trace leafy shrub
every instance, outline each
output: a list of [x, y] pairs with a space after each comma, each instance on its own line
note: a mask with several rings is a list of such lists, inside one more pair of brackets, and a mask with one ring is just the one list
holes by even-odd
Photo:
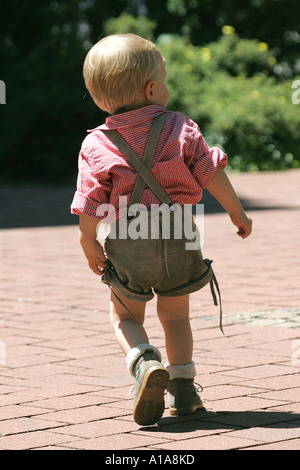
[[204, 47], [195, 47], [179, 37], [161, 36], [158, 40], [158, 45], [167, 60], [167, 82], [170, 93], [169, 109], [176, 110], [186, 114], [198, 123], [208, 143], [222, 147], [229, 155], [229, 165], [232, 169], [243, 171], [281, 169], [300, 166], [300, 110], [291, 100], [292, 93], [291, 82], [279, 82], [273, 72], [273, 67], [276, 62], [266, 44], [253, 40], [241, 40], [234, 32], [230, 34], [224, 34], [219, 40]]
[[115, 18], [111, 18], [105, 22], [104, 29], [105, 35], [116, 34], [132, 33], [137, 34], [149, 40], [154, 40], [153, 34], [156, 24], [154, 21], [150, 21], [147, 17], [140, 15], [138, 19], [133, 16], [126, 13], [122, 13], [119, 17]]
[[[20, 38], [14, 31], [14, 22], [3, 21], [3, 25], [9, 26], [12, 32], [3, 35], [0, 66], [1, 78], [7, 85], [7, 105], [0, 106], [1, 134], [0, 162], [1, 166], [0, 180], [74, 183], [77, 175], [77, 157], [80, 145], [88, 129], [95, 127], [105, 120], [106, 114], [101, 112], [94, 104], [86, 91], [82, 76], [82, 65], [87, 49], [103, 34], [134, 32], [150, 39], [154, 38], [155, 23], [146, 17], [123, 14], [119, 17], [106, 11], [118, 4], [121, 10], [124, 1], [107, 4], [97, 3], [98, 17], [109, 20], [96, 31], [96, 20], [90, 17], [88, 22], [84, 10], [87, 2], [71, 2], [50, 2], [49, 6], [36, 0], [36, 6], [40, 13], [31, 25], [32, 8], [22, 1], [22, 15], [14, 6], [14, 2], [7, 2], [7, 10], [12, 16], [14, 11], [18, 12]], [[195, 46], [180, 36], [163, 34], [156, 40], [167, 61], [167, 81], [170, 93], [169, 109], [187, 114], [198, 123], [208, 143], [222, 147], [228, 154], [231, 168], [244, 171], [280, 169], [300, 166], [300, 106], [292, 103], [292, 83], [297, 77], [285, 82], [278, 72], [282, 64], [277, 64], [267, 44], [259, 41], [239, 38], [232, 27], [224, 25], [220, 39], [202, 46]], [[31, 24], [30, 34], [20, 26]], [[174, 8], [184, 3], [173, 1]], [[73, 12], [69, 19], [69, 7]]]

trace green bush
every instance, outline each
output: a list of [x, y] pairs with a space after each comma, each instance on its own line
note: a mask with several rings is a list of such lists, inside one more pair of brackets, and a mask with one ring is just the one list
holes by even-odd
[[[35, 11], [39, 12], [32, 16], [32, 6], [25, 2], [6, 2], [5, 17], [1, 17], [3, 33], [0, 51], [0, 77], [7, 85], [7, 104], [0, 107], [0, 146], [1, 180], [74, 184], [77, 174], [77, 158], [80, 145], [88, 130], [104, 122], [106, 115], [94, 105], [85, 88], [82, 76], [82, 65], [88, 48], [104, 34], [134, 32], [150, 39], [154, 38], [155, 22], [144, 16], [118, 15], [128, 3], [123, 0], [106, 4], [97, 1], [88, 16], [88, 2], [35, 2]], [[228, 153], [230, 168], [242, 171], [279, 169], [300, 167], [300, 106], [292, 103], [291, 98], [294, 91], [291, 86], [296, 77], [286, 81], [278, 73], [282, 65], [277, 63], [266, 43], [253, 40], [239, 38], [231, 26], [223, 26], [221, 38], [204, 46], [195, 46], [180, 36], [162, 34], [156, 41], [167, 60], [167, 82], [170, 92], [169, 109], [186, 114], [198, 123], [208, 144], [220, 146]], [[174, 9], [185, 3], [174, 1]], [[17, 15], [17, 22], [6, 19]], [[170, 26], [164, 25], [165, 31], [170, 31]], [[94, 7], [99, 14], [94, 14]]]
[[186, 114], [198, 123], [208, 143], [222, 147], [229, 155], [229, 167], [238, 171], [271, 170], [300, 167], [300, 108], [291, 102], [292, 90], [292, 82], [279, 82], [272, 70], [276, 62], [266, 44], [251, 40], [242, 40], [232, 32], [222, 36], [219, 40], [204, 47], [196, 47], [185, 42], [182, 38], [163, 35], [158, 40], [158, 45], [167, 60], [167, 83], [170, 93], [169, 109], [176, 110]]
[[119, 17], [115, 18], [111, 18], [105, 22], [104, 29], [105, 35], [131, 33], [137, 34], [147, 39], [152, 41], [154, 38], [153, 32], [156, 26], [156, 22], [150, 20], [146, 17], [142, 15], [137, 19], [133, 16], [126, 13], [122, 13]]

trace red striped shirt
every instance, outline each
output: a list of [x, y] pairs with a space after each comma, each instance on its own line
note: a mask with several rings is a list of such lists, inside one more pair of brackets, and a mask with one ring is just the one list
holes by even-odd
[[[100, 129], [117, 129], [138, 156], [142, 158], [152, 123], [154, 117], [166, 111], [163, 107], [151, 105], [142, 108], [108, 117], [103, 125], [91, 130], [83, 142], [79, 155], [77, 189], [71, 207], [71, 213], [76, 214], [82, 214], [101, 219], [96, 213], [99, 204], [108, 203], [115, 207], [118, 214], [119, 196], [127, 196], [128, 203], [137, 176], [136, 172], [121, 153]], [[197, 124], [180, 113], [167, 111], [166, 118], [164, 124], [152, 162], [151, 171], [174, 203], [183, 204], [196, 204], [201, 200], [203, 188], [207, 186], [219, 165], [224, 169], [227, 164], [227, 155], [217, 147], [209, 147], [205, 141]], [[160, 202], [147, 186], [144, 191], [140, 202], [147, 207]]]

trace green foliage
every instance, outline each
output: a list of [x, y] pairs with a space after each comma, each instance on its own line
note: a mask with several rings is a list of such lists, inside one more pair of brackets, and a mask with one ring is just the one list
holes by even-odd
[[15, 0], [2, 0], [0, 20], [0, 79], [6, 83], [6, 104], [0, 106], [0, 180], [57, 183], [74, 183], [77, 175], [77, 158], [80, 145], [88, 130], [104, 122], [106, 114], [99, 111], [87, 93], [82, 76], [82, 66], [87, 50], [105, 34], [134, 32], [157, 42], [167, 60], [167, 77], [170, 94], [169, 109], [180, 111], [197, 121], [209, 145], [220, 145], [228, 154], [231, 167], [240, 170], [275, 169], [300, 166], [299, 144], [300, 106], [292, 103], [292, 83], [299, 74], [299, 15], [300, 5], [298, 0], [251, 0], [244, 2], [237, 0], [157, 0], [100, 2], [96, 0], [53, 0], [22, 2]]
[[210, 65], [213, 70], [225, 71], [234, 76], [239, 75], [244, 75], [248, 77], [262, 73], [267, 75], [268, 74], [273, 73], [273, 67], [277, 60], [272, 56], [266, 43], [257, 40], [241, 39], [231, 30], [229, 26], [222, 28], [228, 34], [223, 34], [218, 41], [210, 44], [208, 49], [210, 56]]
[[170, 93], [169, 109], [177, 110], [186, 114], [198, 123], [208, 143], [213, 146], [218, 145], [229, 154], [229, 168], [242, 171], [281, 169], [300, 166], [300, 115], [299, 108], [291, 102], [292, 90], [292, 81], [278, 81], [272, 71], [274, 59], [266, 44], [253, 40], [242, 40], [232, 31], [228, 33], [206, 47], [196, 47], [187, 43], [181, 37], [161, 36], [157, 42], [167, 61], [167, 82]]
[[131, 33], [138, 34], [144, 38], [152, 41], [154, 38], [153, 32], [156, 26], [156, 22], [150, 20], [146, 17], [141, 15], [137, 18], [127, 13], [122, 13], [119, 17], [115, 18], [111, 18], [105, 23], [104, 28], [105, 35]]
[[[287, 78], [297, 71], [299, 58], [300, 31], [299, 27], [300, 5], [299, 0], [180, 0], [166, 0], [166, 7], [172, 18], [172, 23], [167, 31], [189, 37], [193, 44], [202, 46], [216, 40], [219, 35], [220, 29], [225, 25], [233, 26], [240, 38], [257, 39], [267, 42], [276, 53], [278, 61], [284, 63], [282, 72]], [[147, 5], [154, 2], [158, 0], [146, 0]], [[158, 10], [155, 15], [160, 15]], [[157, 33], [166, 32], [166, 29], [163, 31]], [[163, 0], [159, 0], [161, 5]]]

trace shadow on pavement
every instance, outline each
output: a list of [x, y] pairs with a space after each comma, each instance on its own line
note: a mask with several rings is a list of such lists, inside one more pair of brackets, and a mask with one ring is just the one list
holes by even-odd
[[[78, 217], [70, 214], [70, 207], [73, 197], [75, 191], [73, 187], [21, 187], [3, 186], [0, 190], [1, 209], [0, 210], [0, 228], [10, 228], [33, 227], [51, 226], [74, 225], [78, 225]], [[214, 197], [204, 190], [202, 199], [200, 203], [204, 205], [204, 214], [222, 213], [224, 210]], [[246, 211], [261, 210], [268, 210], [279, 209], [275, 206], [265, 205], [259, 205], [255, 202], [250, 200], [240, 199]], [[281, 209], [285, 209], [282, 205]]]
[[157, 426], [139, 428], [145, 430], [153, 432], [180, 433], [192, 432], [198, 430], [210, 430], [223, 428], [236, 429], [263, 428], [265, 427], [277, 429], [288, 428], [300, 428], [300, 414], [294, 413], [275, 411], [255, 411], [225, 412], [210, 412], [202, 409], [192, 415], [175, 417], [162, 417]]

